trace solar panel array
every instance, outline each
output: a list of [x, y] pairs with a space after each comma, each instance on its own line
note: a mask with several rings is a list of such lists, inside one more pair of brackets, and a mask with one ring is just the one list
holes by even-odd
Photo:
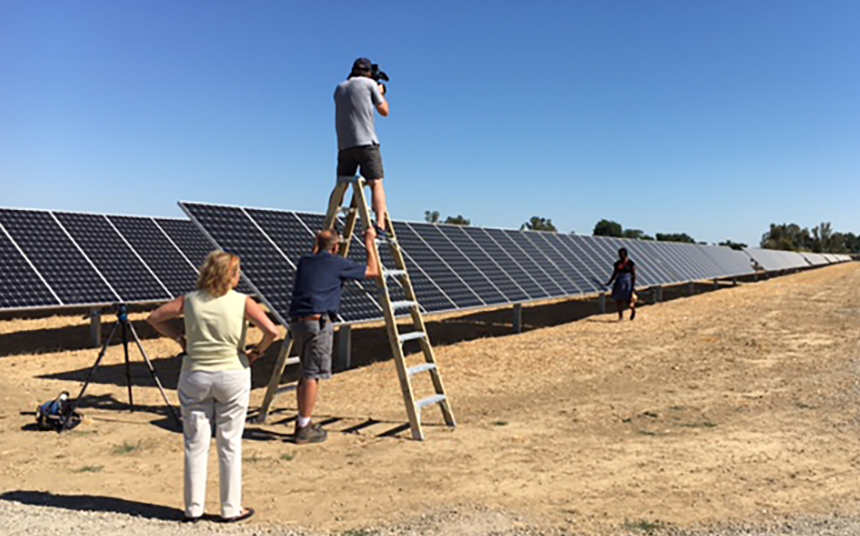
[[106, 305], [119, 302], [129, 304], [165, 301], [194, 289], [197, 275], [197, 269], [213, 246], [193, 223], [186, 220], [14, 209], [0, 209], [0, 310], [17, 310]]
[[[637, 265], [638, 284], [643, 287], [749, 275], [755, 272], [747, 253], [726, 247], [462, 226], [395, 221], [393, 225], [420, 305], [428, 313], [487, 307], [604, 292], [620, 247], [625, 247]], [[287, 320], [292, 286], [299, 258], [311, 251], [315, 233], [321, 228], [325, 216], [318, 214], [183, 202], [179, 205], [217, 246], [236, 253], [242, 258], [244, 273], [282, 323]], [[373, 282], [348, 283], [339, 322], [352, 323], [382, 319], [382, 312]], [[367, 255], [360, 240], [354, 237], [349, 258], [364, 263]], [[392, 266], [387, 251], [382, 251], [383, 265]]]

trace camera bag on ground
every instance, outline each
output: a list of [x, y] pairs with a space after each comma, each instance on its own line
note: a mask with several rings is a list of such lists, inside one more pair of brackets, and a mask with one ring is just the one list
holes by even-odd
[[76, 411], [72, 411], [72, 405], [69, 399], [69, 393], [64, 391], [55, 400], [44, 403], [37, 408], [36, 415], [37, 426], [41, 430], [53, 430], [59, 432], [63, 430], [63, 426], [68, 418], [68, 423], [65, 429], [71, 429], [77, 426], [81, 421], [82, 415]]

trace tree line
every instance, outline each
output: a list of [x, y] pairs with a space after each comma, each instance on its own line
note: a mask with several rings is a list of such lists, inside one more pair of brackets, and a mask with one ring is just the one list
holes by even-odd
[[770, 224], [769, 230], [763, 234], [760, 244], [761, 248], [795, 251], [809, 251], [817, 253], [860, 253], [860, 236], [850, 232], [842, 232], [834, 231], [830, 222], [823, 222], [811, 228], [801, 227], [796, 223]]
[[[761, 248], [797, 251], [810, 251], [818, 253], [860, 253], [860, 236], [850, 232], [845, 233], [833, 231], [831, 223], [824, 222], [810, 229], [794, 224], [771, 224], [769, 230], [763, 234], [760, 244]], [[595, 224], [592, 234], [598, 236], [672, 242], [707, 244], [704, 242], [698, 242], [688, 233], [656, 233], [652, 236], [640, 229], [624, 228], [620, 223], [610, 220], [602, 219]], [[538, 216], [534, 216], [520, 226], [520, 230], [558, 232], [551, 219]], [[439, 212], [427, 210], [425, 214], [425, 221], [432, 223], [441, 223], [471, 226], [471, 220], [459, 215], [446, 217], [443, 222]], [[736, 242], [727, 239], [717, 244], [739, 250], [748, 247], [746, 243]]]

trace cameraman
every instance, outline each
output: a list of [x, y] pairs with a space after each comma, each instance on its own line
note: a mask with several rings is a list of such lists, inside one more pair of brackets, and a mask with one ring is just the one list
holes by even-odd
[[384, 232], [386, 228], [386, 201], [382, 183], [384, 174], [379, 142], [376, 135], [374, 123], [374, 108], [383, 117], [389, 116], [389, 103], [384, 99], [385, 87], [374, 79], [373, 65], [368, 58], [358, 58], [354, 63], [348, 79], [338, 85], [334, 93], [336, 108], [336, 127], [338, 142], [337, 176], [352, 179], [359, 169], [371, 188], [372, 200], [372, 208], [376, 216], [378, 231]]

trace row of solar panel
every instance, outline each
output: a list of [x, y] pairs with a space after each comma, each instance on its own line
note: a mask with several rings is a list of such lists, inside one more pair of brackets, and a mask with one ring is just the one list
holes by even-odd
[[[425, 311], [433, 313], [595, 293], [605, 290], [604, 283], [609, 277], [619, 248], [625, 247], [637, 265], [638, 284], [644, 287], [752, 274], [754, 270], [747, 254], [725, 247], [623, 239], [395, 221], [393, 225], [419, 302]], [[282, 321], [286, 320], [294, 274], [299, 258], [310, 251], [315, 232], [322, 227], [324, 215], [183, 202], [181, 206], [216, 245], [242, 256], [244, 271], [259, 293]], [[380, 319], [382, 315], [374, 283], [357, 283], [349, 287], [344, 297], [341, 315], [343, 322], [356, 322]], [[366, 252], [361, 241], [356, 237], [350, 245], [349, 258], [365, 263]], [[394, 265], [388, 251], [381, 251], [383, 265]], [[403, 299], [402, 290], [396, 287], [391, 291], [393, 299]]]
[[834, 263], [843, 262], [851, 260], [850, 256], [839, 254], [829, 254], [787, 251], [753, 248], [749, 248], [745, 250], [748, 254], [763, 271], [776, 271], [803, 268], [811, 266], [819, 266]]
[[213, 247], [192, 222], [186, 220], [11, 209], [0, 209], [0, 308], [13, 310], [50, 307], [103, 305], [117, 302], [132, 303], [165, 301], [192, 290], [195, 285], [198, 267]]

